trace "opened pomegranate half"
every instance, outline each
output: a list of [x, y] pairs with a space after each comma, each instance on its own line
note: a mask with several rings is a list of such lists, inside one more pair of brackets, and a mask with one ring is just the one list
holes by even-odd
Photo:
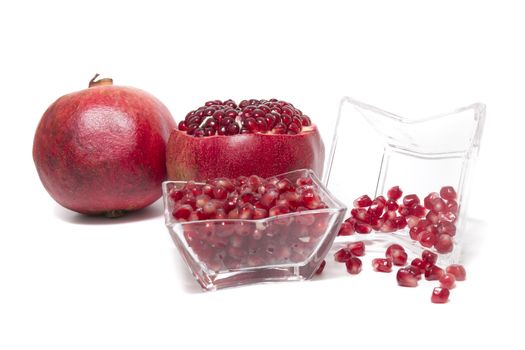
[[234, 178], [240, 176], [256, 175], [265, 178], [295, 170], [307, 168], [312, 169], [318, 176], [322, 175], [324, 159], [324, 146], [316, 126], [312, 124], [310, 118], [290, 103], [276, 99], [264, 100], [251, 99], [236, 103], [232, 100], [221, 101], [217, 100], [207, 102], [204, 106], [188, 113], [185, 119], [179, 123], [178, 129], [172, 131], [167, 148], [167, 159], [168, 179], [173, 180], [202, 180], [220, 177]]

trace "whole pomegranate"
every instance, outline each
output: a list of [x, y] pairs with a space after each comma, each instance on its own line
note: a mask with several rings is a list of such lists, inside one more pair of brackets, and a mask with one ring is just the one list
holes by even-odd
[[102, 214], [111, 217], [121, 216], [128, 211], [140, 209], [152, 203], [161, 196], [161, 183], [166, 179], [166, 143], [170, 132], [176, 125], [168, 109], [156, 98], [144, 91], [132, 87], [114, 86], [111, 79], [97, 79], [98, 74], [90, 81], [89, 88], [62, 96], [51, 105], [44, 114], [36, 130], [33, 147], [33, 156], [37, 171], [44, 186], [51, 196], [62, 206], [80, 213], [95, 215]]
[[196, 110], [189, 112], [185, 118], [171, 134], [167, 145], [167, 157], [168, 179], [173, 180], [202, 180], [219, 177], [234, 178], [240, 176], [256, 175], [265, 178], [294, 170], [306, 168], [312, 169], [320, 177], [322, 173], [324, 158], [324, 146], [317, 128], [311, 122], [310, 118], [290, 103], [276, 99], [264, 100], [242, 100], [238, 105], [232, 100], [222, 101], [218, 100], [210, 101]]

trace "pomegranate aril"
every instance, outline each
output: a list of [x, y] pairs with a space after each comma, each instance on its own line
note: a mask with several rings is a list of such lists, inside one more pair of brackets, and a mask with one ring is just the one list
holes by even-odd
[[403, 205], [407, 207], [411, 207], [412, 206], [420, 203], [420, 201], [418, 196], [414, 194], [408, 194], [410, 195], [406, 195], [403, 199]]
[[446, 221], [441, 221], [437, 226], [438, 232], [441, 234], [446, 234], [450, 236], [454, 236], [456, 233], [456, 227], [453, 223]]
[[372, 203], [368, 209], [368, 213], [372, 216], [379, 217], [383, 214], [383, 211], [385, 207], [386, 202], [383, 197], [378, 197], [372, 201]]
[[409, 207], [408, 207], [404, 205], [400, 205], [398, 209], [398, 213], [402, 216], [406, 216], [405, 217], [410, 215], [410, 211]]
[[380, 272], [391, 272], [392, 268], [392, 262], [388, 259], [380, 258], [376, 258], [372, 260], [372, 266], [375, 271]]
[[326, 262], [327, 261], [323, 260], [317, 269], [315, 273], [318, 275], [320, 275], [323, 271], [325, 267], [326, 263]]
[[408, 227], [411, 228], [415, 227], [418, 223], [420, 220], [421, 219], [415, 216], [410, 216], [410, 215], [405, 217], [407, 224]]
[[387, 219], [389, 220], [385, 220], [383, 224], [381, 225], [380, 230], [382, 232], [386, 233], [395, 232], [397, 229], [397, 227], [393, 221], [394, 220]]
[[289, 207], [283, 206], [273, 206], [269, 211], [269, 216], [275, 216], [290, 213], [291, 209], [290, 211]]
[[446, 204], [442, 198], [435, 198], [431, 200], [431, 202], [432, 210], [439, 213], [441, 212], [445, 212], [447, 209], [447, 208]]
[[440, 195], [443, 199], [448, 200], [456, 200], [457, 198], [457, 194], [455, 190], [452, 186], [443, 186], [440, 191]]
[[419, 269], [420, 273], [424, 273], [429, 265], [427, 262], [419, 258], [416, 258], [411, 261], [411, 266], [415, 266], [414, 267]]
[[361, 208], [368, 207], [372, 204], [372, 200], [368, 195], [364, 195], [359, 197], [353, 201], [353, 206], [356, 208]]
[[400, 216], [397, 216], [393, 221], [398, 230], [404, 229], [407, 225], [407, 221], [404, 217]]
[[453, 249], [453, 240], [451, 236], [447, 234], [439, 234], [434, 244], [434, 247], [437, 251], [438, 252], [442, 254], [450, 253]]
[[359, 258], [355, 257], [351, 257], [345, 262], [346, 268], [348, 273], [353, 275], [358, 274], [361, 272], [362, 268], [362, 262]]
[[416, 287], [418, 284], [418, 277], [411, 269], [407, 268], [402, 268], [398, 270], [396, 277], [398, 285], [405, 287]]
[[178, 125], [178, 129], [182, 131], [187, 131], [188, 128], [186, 122], [184, 121], [180, 121]]
[[354, 223], [352, 222], [346, 221], [342, 223], [338, 233], [338, 236], [346, 236], [354, 234]]
[[437, 254], [432, 252], [429, 250], [424, 250], [422, 253], [422, 260], [428, 264], [426, 265], [432, 265], [436, 264], [438, 258]]
[[449, 200], [447, 203], [447, 207], [446, 211], [449, 213], [451, 213], [457, 215], [459, 210], [458, 203], [454, 200]]
[[436, 236], [433, 232], [425, 230], [420, 235], [418, 240], [423, 247], [429, 248], [433, 247], [436, 241]]
[[193, 209], [190, 205], [184, 204], [180, 206], [174, 209], [174, 210], [172, 213], [173, 217], [178, 220], [183, 219], [188, 219]]
[[388, 198], [393, 201], [397, 201], [400, 197], [401, 198], [403, 193], [399, 186], [394, 186], [388, 190], [387, 195]]
[[334, 260], [337, 262], [345, 262], [349, 260], [352, 256], [352, 254], [350, 250], [346, 248], [341, 248], [343, 249], [339, 249], [334, 255]]
[[421, 279], [421, 275], [422, 275], [424, 271], [423, 271], [419, 268], [413, 265], [408, 265], [405, 269], [409, 270], [418, 280]]
[[444, 288], [451, 289], [455, 287], [455, 283], [456, 279], [454, 275], [449, 273], [445, 273], [445, 274], [441, 276], [439, 280], [440, 284], [441, 287]]
[[391, 260], [394, 265], [398, 266], [402, 266], [406, 264], [408, 256], [404, 249], [401, 245], [397, 244], [391, 244], [386, 250], [385, 255], [387, 259]]
[[425, 217], [426, 213], [426, 209], [422, 206], [418, 204], [416, 204], [409, 207], [409, 214], [417, 217], [421, 218]]
[[439, 220], [439, 214], [436, 212], [432, 210], [428, 212], [426, 216], [426, 220], [427, 220], [433, 224], [438, 224]]
[[371, 229], [370, 225], [359, 222], [356, 222], [354, 226], [355, 232], [359, 233], [360, 234], [366, 234], [370, 233], [372, 229]]
[[466, 278], [466, 272], [465, 268], [461, 265], [457, 264], [452, 264], [446, 268], [446, 272], [455, 276], [456, 281], [464, 281]]
[[369, 223], [371, 222], [371, 218], [370, 215], [366, 209], [362, 208], [353, 208], [351, 211], [351, 213], [352, 217], [359, 221], [363, 223]]
[[431, 302], [434, 303], [445, 303], [448, 301], [450, 293], [449, 289], [440, 287], [435, 287], [433, 290], [431, 298]]
[[436, 265], [428, 265], [425, 270], [425, 279], [428, 280], [439, 280], [443, 275], [445, 272], [444, 270]]
[[353, 256], [364, 256], [365, 252], [365, 247], [364, 242], [358, 241], [360, 242], [356, 242], [350, 243], [347, 245], [347, 249], [350, 251]]
[[395, 200], [389, 199], [386, 203], [386, 207], [388, 211], [398, 211], [396, 210], [400, 207], [399, 206]]
[[286, 134], [288, 129], [288, 127], [284, 124], [279, 122], [273, 127], [272, 132], [275, 134]]

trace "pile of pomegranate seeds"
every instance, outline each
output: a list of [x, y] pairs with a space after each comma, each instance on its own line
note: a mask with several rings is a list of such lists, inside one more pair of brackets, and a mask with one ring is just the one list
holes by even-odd
[[184, 131], [189, 135], [197, 137], [203, 137], [217, 135], [231, 135], [249, 133], [296, 134], [300, 133], [303, 128], [311, 125], [310, 118], [302, 113], [299, 109], [295, 108], [291, 103], [275, 99], [265, 100], [259, 100], [253, 99], [241, 101], [238, 106], [232, 99], [224, 101], [218, 100], [206, 102], [204, 106], [188, 113], [184, 120], [180, 122], [178, 126], [179, 130]]
[[410, 237], [426, 248], [433, 248], [439, 253], [450, 253], [453, 249], [453, 237], [456, 232], [455, 224], [458, 213], [457, 193], [452, 186], [441, 187], [440, 193], [433, 192], [426, 196], [422, 203], [417, 195], [409, 194], [403, 197], [402, 201], [398, 202], [402, 197], [403, 191], [397, 185], [388, 190], [387, 197], [380, 196], [372, 200], [368, 195], [364, 195], [354, 200], [351, 215], [341, 226], [339, 235], [351, 235], [355, 233], [365, 234], [375, 231], [386, 233], [394, 232], [408, 228]]
[[[301, 177], [293, 182], [286, 178], [275, 178], [263, 179], [254, 175], [249, 177], [242, 176], [235, 179], [220, 178], [209, 180], [204, 183], [187, 182], [182, 188], [173, 188], [168, 195], [173, 202], [172, 216], [179, 222], [185, 222], [183, 228], [186, 242], [201, 261], [214, 271], [272, 264], [280, 264], [303, 261], [316, 247], [327, 230], [330, 221], [329, 213], [305, 213], [312, 210], [326, 208], [317, 188], [310, 177]], [[282, 214], [294, 212], [305, 212], [303, 215], [278, 217]], [[276, 216], [274, 220], [263, 222], [255, 220]], [[225, 219], [241, 219], [245, 221], [229, 221]]]
[[334, 254], [334, 260], [337, 262], [345, 263], [348, 274], [357, 274], [361, 272], [362, 266], [362, 261], [358, 257], [364, 256], [365, 252], [365, 246], [363, 242], [355, 242], [353, 243], [349, 243], [346, 247], [339, 250]]

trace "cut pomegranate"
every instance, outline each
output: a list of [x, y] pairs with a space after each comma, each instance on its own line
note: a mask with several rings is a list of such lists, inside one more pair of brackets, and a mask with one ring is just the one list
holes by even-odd
[[395, 187], [390, 188], [387, 193], [387, 197], [391, 200], [396, 201], [401, 197], [403, 193], [399, 186], [395, 186]]
[[327, 261], [323, 260], [318, 268], [315, 273], [318, 275], [320, 275], [323, 271], [325, 267], [326, 263], [326, 262]]
[[448, 301], [450, 293], [449, 289], [440, 287], [435, 287], [433, 290], [431, 298], [431, 302], [434, 303], [445, 303]]
[[418, 284], [418, 276], [411, 269], [407, 268], [402, 268], [398, 270], [396, 277], [397, 281], [400, 286], [407, 287], [416, 287]]
[[358, 241], [360, 242], [356, 242], [350, 243], [347, 245], [347, 249], [350, 251], [353, 256], [364, 256], [365, 252], [365, 247], [364, 242]]
[[454, 275], [450, 273], [446, 273], [442, 275], [439, 280], [440, 284], [441, 287], [444, 288], [451, 289], [455, 287], [455, 283], [456, 279]]
[[346, 268], [348, 273], [354, 275], [360, 273], [362, 269], [362, 263], [360, 259], [356, 257], [352, 257], [344, 264], [346, 264]]
[[425, 274], [425, 279], [428, 280], [439, 280], [444, 273], [445, 273], [443, 269], [435, 265], [430, 265], [426, 267]]
[[465, 268], [461, 265], [457, 264], [452, 264], [446, 268], [446, 272], [455, 276], [456, 281], [464, 281], [466, 278], [466, 272]]
[[336, 262], [340, 262], [343, 263], [349, 260], [352, 256], [352, 254], [350, 250], [346, 248], [341, 248], [343, 249], [339, 249], [334, 255], [334, 259]]
[[372, 265], [374, 270], [378, 272], [387, 272], [385, 273], [391, 272], [392, 268], [392, 263], [390, 259], [380, 258], [376, 258], [372, 260]]
[[440, 195], [443, 199], [448, 200], [456, 200], [457, 196], [455, 189], [451, 186], [443, 186], [440, 191]]
[[372, 200], [368, 195], [364, 195], [359, 197], [353, 201], [353, 206], [356, 208], [361, 208], [368, 207], [372, 204]]
[[392, 261], [393, 264], [397, 266], [402, 266], [406, 264], [407, 260], [407, 254], [402, 246], [398, 244], [391, 244], [387, 249], [385, 253], [386, 258]]

